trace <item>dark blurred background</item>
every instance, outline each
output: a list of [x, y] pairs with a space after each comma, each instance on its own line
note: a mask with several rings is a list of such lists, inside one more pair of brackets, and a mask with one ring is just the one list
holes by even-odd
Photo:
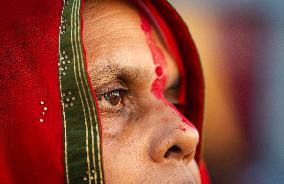
[[284, 123], [282, 123], [284, 114], [284, 0], [200, 0], [196, 1], [186, 0], [169, 0], [180, 13], [188, 25], [200, 53], [206, 81], [206, 99], [204, 145], [204, 155], [213, 184], [279, 184], [284, 183]]

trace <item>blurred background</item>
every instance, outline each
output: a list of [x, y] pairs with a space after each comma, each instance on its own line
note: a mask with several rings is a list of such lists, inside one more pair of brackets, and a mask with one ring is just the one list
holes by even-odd
[[196, 1], [186, 0], [170, 0], [171, 4], [179, 11], [189, 28], [199, 50], [206, 81], [206, 103], [204, 132], [204, 155], [213, 184], [279, 184], [284, 183], [284, 125], [283, 121], [284, 109], [284, 0], [200, 0]]

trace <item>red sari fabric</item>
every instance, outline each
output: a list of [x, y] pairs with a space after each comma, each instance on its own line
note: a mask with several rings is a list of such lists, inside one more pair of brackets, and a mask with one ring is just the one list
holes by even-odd
[[[30, 0], [22, 1], [10, 0], [1, 2], [0, 10], [1, 14], [0, 19], [0, 132], [0, 184], [29, 183], [47, 183], [49, 184], [64, 183], [64, 155], [62, 119], [58, 73], [58, 46], [60, 19], [63, 2], [60, 0]], [[198, 55], [196, 49], [185, 25], [174, 9], [164, 0], [149, 1], [165, 21], [170, 31], [175, 39], [176, 49], [180, 54], [180, 58], [183, 64], [184, 71], [187, 71], [185, 90], [189, 92], [184, 94], [184, 101], [188, 104], [187, 108], [186, 115], [194, 124], [201, 133], [203, 106], [203, 79]], [[200, 167], [203, 183], [206, 184], [209, 182], [204, 165], [201, 161]], [[198, 152], [197, 160], [201, 152]]]
[[[58, 36], [62, 4], [61, 0], [29, 0], [23, 1], [11, 0], [1, 2], [0, 10], [1, 14], [0, 19], [0, 125], [0, 184], [28, 183], [55, 184], [64, 182], [64, 172], [61, 107], [60, 103], [58, 79]], [[42, 113], [45, 112], [44, 118]]]

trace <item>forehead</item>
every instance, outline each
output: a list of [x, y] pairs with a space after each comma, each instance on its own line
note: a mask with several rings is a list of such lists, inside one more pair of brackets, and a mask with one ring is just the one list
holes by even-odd
[[96, 5], [90, 1], [85, 5], [84, 22], [84, 32], [85, 42], [87, 50], [94, 50], [92, 56], [98, 56], [104, 54], [106, 51], [110, 57], [110, 53], [115, 56], [117, 52], [121, 52], [127, 48], [131, 47], [133, 50], [138, 51], [142, 49], [147, 49], [147, 47], [142, 30], [140, 28], [140, 19], [139, 15], [134, 7], [128, 3], [121, 1], [103, 1]]
[[[152, 54], [149, 49], [147, 42], [145, 38], [145, 34], [141, 28], [141, 19], [139, 13], [134, 6], [124, 1], [119, 1], [103, 1], [96, 5], [93, 1], [86, 2], [84, 14], [84, 40], [87, 53], [87, 57], [90, 67], [95, 67], [95, 66], [113, 63], [118, 63], [124, 65], [137, 65], [145, 70], [154, 71], [155, 67]], [[169, 68], [173, 71], [170, 72], [177, 76], [177, 68], [175, 63], [169, 53], [168, 53], [155, 29], [153, 28], [152, 36], [155, 43], [162, 50], [166, 60], [167, 66], [166, 73], [170, 73]], [[171, 77], [167, 79], [171, 81]]]

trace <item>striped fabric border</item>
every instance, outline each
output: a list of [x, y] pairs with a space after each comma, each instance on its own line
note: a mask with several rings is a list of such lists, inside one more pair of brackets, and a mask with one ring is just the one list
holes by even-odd
[[62, 109], [64, 133], [64, 148], [65, 170], [65, 182], [68, 184], [81, 184], [79, 183], [99, 184], [103, 183], [103, 173], [101, 156], [100, 129], [98, 115], [94, 98], [88, 77], [82, 45], [81, 36], [81, 12], [82, 4], [81, 0], [65, 0], [63, 6], [61, 18], [61, 22], [59, 36], [59, 64], [58, 62], [59, 72], [60, 89]]

